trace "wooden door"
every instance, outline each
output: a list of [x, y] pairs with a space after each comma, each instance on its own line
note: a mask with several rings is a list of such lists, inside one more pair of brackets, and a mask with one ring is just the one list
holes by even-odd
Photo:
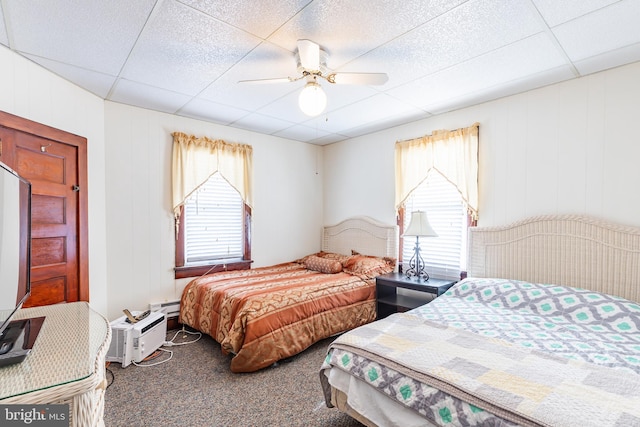
[[88, 301], [88, 277], [86, 209], [86, 139], [52, 128], [0, 112], [0, 135], [2, 147], [0, 159], [32, 184], [32, 242], [31, 265], [31, 295], [23, 307], [46, 305], [63, 302]]

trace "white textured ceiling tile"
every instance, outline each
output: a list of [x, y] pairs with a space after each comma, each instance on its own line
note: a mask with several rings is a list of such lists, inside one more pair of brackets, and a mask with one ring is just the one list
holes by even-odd
[[178, 111], [178, 114], [185, 116], [209, 121], [220, 124], [226, 125], [236, 121], [249, 114], [249, 111], [240, 109], [230, 106], [221, 104], [198, 98], [195, 98]]
[[215, 18], [262, 38], [266, 38], [307, 5], [312, 0], [292, 0], [274, 1], [238, 0], [230, 1], [208, 0], [181, 0], [181, 2], [191, 6]]
[[6, 46], [9, 46], [9, 42], [8, 35], [5, 25], [5, 21], [3, 11], [1, 5], [0, 6], [0, 43]]
[[414, 114], [408, 114], [404, 113], [400, 115], [386, 117], [384, 122], [378, 122], [368, 123], [364, 125], [348, 129], [343, 132], [347, 137], [353, 138], [387, 129], [404, 124], [424, 119], [431, 116], [431, 114], [421, 110], [415, 110]]
[[270, 40], [292, 51], [295, 50], [297, 39], [310, 39], [319, 44], [329, 53], [328, 68], [337, 69], [353, 59], [423, 23], [463, 2], [462, 0], [407, 0], [400, 2], [380, 2], [372, 3], [359, 0], [316, 0], [289, 21], [271, 36]]
[[555, 26], [607, 6], [619, 0], [532, 0], [542, 16], [550, 27]]
[[195, 95], [204, 89], [222, 73], [228, 69], [260, 43], [259, 39], [179, 3], [166, 1], [145, 28], [122, 74], [125, 78], [186, 94]]
[[106, 99], [109, 92], [116, 81], [116, 77], [110, 75], [92, 71], [70, 65], [31, 55], [24, 55], [34, 62], [53, 72], [59, 76], [83, 88], [104, 99]]
[[[389, 68], [390, 79], [384, 88], [392, 88], [433, 73], [542, 31], [542, 26], [524, 1], [519, 0], [506, 3], [501, 1], [471, 1], [384, 45], [350, 64], [348, 71], [357, 66], [364, 67], [368, 63], [371, 68], [374, 64], [386, 64]], [[385, 72], [384, 68], [371, 71]]]
[[175, 113], [181, 107], [188, 102], [190, 98], [184, 95], [158, 88], [122, 79], [120, 79], [116, 84], [111, 96], [109, 100], [135, 106], [147, 108], [158, 111], [170, 113]]
[[575, 77], [572, 69], [568, 66], [562, 66], [557, 68], [544, 71], [531, 76], [506, 82], [498, 86], [486, 87], [473, 92], [469, 92], [454, 98], [441, 99], [430, 103], [423, 107], [429, 110], [434, 115], [472, 106], [482, 103], [524, 92], [564, 81], [569, 80]]
[[[298, 96], [299, 90], [294, 90], [276, 99], [271, 103], [264, 106], [257, 110], [259, 114], [279, 119], [297, 123], [303, 122], [309, 119], [300, 109], [298, 105]], [[290, 90], [290, 88], [287, 84], [287, 89]]]
[[578, 61], [607, 51], [622, 48], [640, 42], [640, 30], [639, 26], [640, 12], [640, 1], [633, 0], [619, 2], [554, 28], [553, 31], [556, 37], [572, 61]]
[[414, 107], [384, 94], [379, 94], [362, 101], [344, 107], [338, 110], [330, 112], [321, 116], [315, 121], [314, 125], [320, 129], [329, 132], [347, 134], [349, 129], [360, 127], [372, 123], [380, 129], [384, 128], [387, 121], [392, 117], [402, 114], [420, 114], [424, 115], [425, 113]]
[[[298, 101], [299, 95], [304, 86], [304, 82], [284, 83], [282, 87], [283, 96], [257, 110], [259, 113], [273, 117], [296, 122], [304, 122], [310, 118], [300, 111]], [[376, 95], [378, 92], [366, 86], [352, 85], [336, 85], [321, 81], [321, 85], [327, 97], [327, 112], [337, 110], [345, 106]]]
[[125, 61], [153, 7], [155, 0], [141, 0], [137, 1], [123, 0], [96, 1], [76, 0], [32, 0], [28, 1], [10, 0], [2, 3], [5, 13], [15, 25], [10, 24], [9, 28], [13, 35], [13, 49], [107, 74], [117, 75]]
[[233, 126], [257, 132], [268, 134], [270, 135], [276, 133], [294, 125], [295, 123], [270, 117], [255, 113], [251, 113], [231, 124]]
[[566, 65], [564, 59], [545, 34], [539, 34], [500, 49], [491, 52], [440, 72], [387, 92], [391, 95], [406, 100], [431, 112], [430, 105], [489, 88], [531, 75], [536, 73]]
[[586, 75], [633, 62], [640, 61], [640, 43], [636, 43], [622, 48], [611, 51], [607, 51], [598, 55], [574, 62], [574, 65], [581, 75]]
[[264, 42], [260, 45], [204, 90], [199, 96], [212, 101], [241, 108], [254, 110], [260, 108], [281, 96], [296, 89], [298, 84], [304, 84], [302, 81], [298, 83], [278, 83], [256, 84], [237, 83], [241, 80], [250, 80], [289, 77], [297, 76], [296, 63], [293, 53], [272, 44]]
[[332, 134], [315, 128], [303, 125], [295, 125], [273, 134], [277, 136], [289, 139], [301, 141], [306, 141], [310, 139], [317, 140], [331, 136]]

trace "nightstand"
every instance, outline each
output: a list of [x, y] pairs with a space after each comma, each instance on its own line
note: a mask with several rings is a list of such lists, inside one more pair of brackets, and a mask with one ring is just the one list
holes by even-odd
[[382, 275], [376, 277], [377, 318], [381, 319], [393, 313], [406, 311], [417, 307], [429, 302], [429, 299], [418, 296], [414, 296], [398, 294], [398, 288], [406, 289], [436, 295], [432, 298], [442, 295], [445, 292], [457, 282], [456, 280], [431, 278], [427, 281], [413, 277], [409, 279], [405, 274], [399, 273], [391, 273]]

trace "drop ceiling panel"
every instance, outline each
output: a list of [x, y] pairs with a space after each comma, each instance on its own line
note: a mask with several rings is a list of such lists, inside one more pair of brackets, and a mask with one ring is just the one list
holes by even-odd
[[401, 114], [418, 114], [425, 117], [426, 113], [393, 97], [383, 94], [378, 94], [359, 102], [351, 104], [343, 108], [321, 116], [320, 120], [314, 120], [319, 129], [329, 132], [349, 135], [349, 129], [356, 128], [371, 123], [379, 129], [383, 129], [388, 119]]
[[0, 9], [0, 43], [1, 43], [6, 46], [9, 46], [9, 43], [7, 30], [5, 26], [5, 22], [4, 15], [2, 9]]
[[294, 125], [295, 123], [286, 121], [255, 113], [252, 113], [233, 123], [232, 126], [238, 127], [270, 135], [288, 128]]
[[195, 98], [180, 109], [178, 114], [189, 117], [210, 121], [216, 123], [227, 125], [236, 121], [249, 114], [249, 111], [240, 109], [227, 105], [221, 104], [198, 98]]
[[191, 99], [188, 96], [181, 94], [131, 81], [124, 79], [119, 79], [115, 86], [110, 100], [130, 105], [149, 108], [150, 109], [170, 113], [175, 113], [185, 104]]
[[303, 125], [295, 125], [282, 130], [273, 134], [277, 136], [294, 140], [299, 140], [302, 138], [307, 138], [310, 134], [312, 140], [320, 140], [327, 141], [327, 138], [331, 138], [331, 141], [340, 140], [345, 138], [343, 137], [337, 138], [332, 134], [325, 131], [321, 130], [316, 127], [312, 127]]
[[[212, 101], [247, 109], [256, 110], [268, 104], [274, 100], [297, 88], [296, 84], [290, 83], [258, 84], [240, 84], [239, 81], [269, 78], [295, 77], [297, 73], [294, 54], [282, 48], [267, 42], [263, 42], [250, 52], [230, 69], [218, 78], [201, 93], [200, 97]], [[297, 85], [303, 85], [302, 81]]]
[[109, 93], [117, 78], [111, 75], [97, 72], [40, 57], [25, 54], [26, 57], [48, 69], [56, 74], [104, 99]]
[[532, 0], [546, 22], [551, 27], [567, 22], [583, 15], [597, 10], [610, 5], [618, 1], [618, 0]]
[[222, 1], [216, 0], [179, 0], [183, 3], [201, 11], [215, 18], [265, 39], [282, 25], [282, 23], [293, 17], [312, 0], [263, 1], [247, 0]]
[[111, 0], [107, 1], [63, 0], [8, 0], [2, 2], [4, 13], [9, 18], [13, 44], [11, 48], [21, 52], [51, 59], [60, 62], [116, 76], [120, 71], [136, 40], [140, 29], [144, 24], [156, 0]]
[[204, 89], [214, 80], [232, 66], [261, 42], [257, 38], [177, 2], [165, 1], [161, 5], [159, 10], [152, 17], [142, 33], [122, 74], [127, 79], [190, 95], [195, 95]]
[[407, 0], [400, 2], [378, 2], [374, 4], [358, 0], [321, 0], [313, 2], [274, 33], [270, 40], [292, 51], [295, 49], [297, 39], [311, 39], [326, 49], [330, 55], [327, 65], [331, 69], [337, 69], [348, 62], [386, 42], [427, 21], [462, 2], [458, 0], [443, 0], [435, 1]]
[[408, 101], [431, 112], [430, 105], [439, 105], [450, 99], [454, 99], [516, 80], [534, 74], [566, 65], [563, 57], [557, 50], [546, 34], [539, 34], [449, 68], [438, 73], [425, 77], [396, 89], [388, 91], [392, 96]]
[[622, 1], [605, 8], [596, 11], [567, 23], [554, 28], [553, 32], [567, 53], [571, 60], [576, 61], [601, 54], [605, 52], [621, 48], [640, 42], [640, 30], [639, 26], [640, 12], [640, 1]]

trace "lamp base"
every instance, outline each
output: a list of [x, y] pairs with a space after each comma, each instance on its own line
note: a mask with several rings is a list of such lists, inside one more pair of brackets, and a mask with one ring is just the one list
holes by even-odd
[[405, 272], [407, 278], [411, 278], [415, 277], [416, 279], [421, 280], [428, 281], [430, 277], [428, 273], [426, 271], [418, 272], [415, 269], [411, 268]]
[[429, 274], [424, 270], [425, 263], [420, 254], [419, 239], [420, 238], [416, 237], [416, 242], [414, 250], [414, 254], [409, 262], [409, 267], [405, 273], [408, 278], [416, 277], [419, 281], [421, 279], [425, 281], [429, 281]]

